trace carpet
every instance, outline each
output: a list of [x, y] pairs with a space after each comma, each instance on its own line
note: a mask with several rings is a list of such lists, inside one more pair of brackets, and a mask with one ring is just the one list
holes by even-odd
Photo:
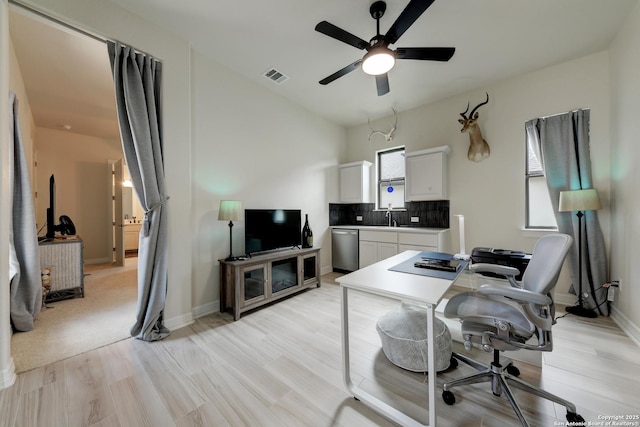
[[124, 267], [113, 267], [109, 265], [85, 265], [85, 297], [49, 303], [42, 310], [36, 319], [34, 331], [14, 333], [11, 340], [11, 352], [17, 373], [26, 371], [74, 356], [130, 337], [130, 329], [135, 322], [135, 313], [137, 301], [137, 258], [127, 258]]

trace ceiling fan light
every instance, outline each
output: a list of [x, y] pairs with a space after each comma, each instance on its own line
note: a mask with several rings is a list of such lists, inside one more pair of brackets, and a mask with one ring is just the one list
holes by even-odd
[[395, 63], [395, 57], [394, 52], [387, 48], [380, 47], [371, 50], [364, 56], [362, 64], [362, 70], [369, 75], [380, 75], [386, 73], [394, 67]]

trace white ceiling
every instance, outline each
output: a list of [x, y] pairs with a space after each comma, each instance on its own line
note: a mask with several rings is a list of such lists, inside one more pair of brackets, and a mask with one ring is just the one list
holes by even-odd
[[119, 141], [119, 135], [112, 78], [106, 44], [38, 17], [32, 14], [25, 14], [22, 9], [12, 8], [10, 14], [10, 33], [36, 125], [43, 128], [66, 130], [63, 126], [71, 126], [71, 132]]
[[[402, 111], [475, 89], [481, 90], [495, 82], [606, 49], [637, 0], [436, 0], [393, 47], [453, 46], [457, 51], [449, 62], [401, 60], [389, 73], [390, 93], [378, 98], [374, 78], [357, 70], [323, 87], [318, 81], [362, 57], [362, 51], [316, 32], [314, 28], [319, 21], [326, 20], [367, 41], [375, 35], [375, 21], [369, 15], [370, 0], [254, 0], [232, 1], [191, 0], [111, 0], [119, 5], [167, 29], [190, 42], [193, 48], [269, 90], [346, 127], [391, 114], [391, 108]], [[104, 130], [115, 117], [112, 86], [105, 44], [42, 24], [42, 20], [30, 21], [14, 11], [10, 17], [11, 34], [37, 125], [51, 128], [70, 123], [80, 134]], [[383, 35], [407, 4], [409, 0], [388, 0], [386, 15], [380, 20]], [[291, 78], [278, 86], [262, 76], [272, 66]]]

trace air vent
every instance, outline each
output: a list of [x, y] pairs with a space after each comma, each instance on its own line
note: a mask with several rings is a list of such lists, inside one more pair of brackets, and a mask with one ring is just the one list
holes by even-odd
[[289, 79], [290, 78], [274, 68], [271, 68], [262, 75], [275, 83], [279, 85], [283, 83]]

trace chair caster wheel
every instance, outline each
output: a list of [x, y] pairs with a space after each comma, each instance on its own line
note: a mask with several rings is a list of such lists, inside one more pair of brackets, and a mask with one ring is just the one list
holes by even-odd
[[442, 397], [444, 401], [447, 405], [453, 405], [455, 402], [455, 397], [453, 393], [449, 391], [443, 391], [442, 393]]
[[451, 370], [457, 368], [459, 364], [457, 359], [456, 358], [452, 356], [450, 359], [450, 364], [448, 368], [448, 370]]
[[520, 376], [520, 371], [517, 367], [513, 365], [509, 365], [506, 369], [507, 373], [513, 376], [518, 377]]
[[583, 417], [576, 413], [567, 412], [566, 417], [567, 421], [570, 423], [584, 423], [585, 421]]
[[444, 373], [449, 372], [457, 368], [458, 366], [458, 361], [452, 356], [450, 359], [450, 363], [448, 367], [445, 369], [438, 372], [439, 373]]

